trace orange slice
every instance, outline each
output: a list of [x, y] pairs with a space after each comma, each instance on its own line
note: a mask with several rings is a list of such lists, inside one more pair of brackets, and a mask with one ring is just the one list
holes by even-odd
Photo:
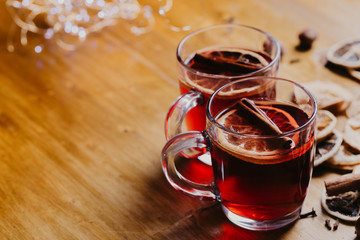
[[340, 132], [335, 129], [334, 129], [332, 133], [326, 138], [320, 142], [317, 143], [314, 163], [314, 167], [315, 167], [330, 159], [337, 154], [341, 146], [343, 140], [342, 135]]
[[346, 144], [358, 152], [360, 152], [360, 115], [355, 116], [357, 117], [349, 118], [347, 121], [345, 125], [344, 135], [343, 137]]
[[348, 108], [352, 99], [353, 95], [352, 93], [340, 85], [334, 82], [317, 80], [317, 81], [308, 82], [303, 84], [314, 96], [318, 105], [319, 109], [323, 109], [328, 110], [336, 114], [342, 112]]
[[357, 154], [350, 151], [351, 150], [345, 147], [347, 146], [341, 145], [338, 151], [337, 152], [329, 161], [330, 166], [334, 168], [344, 169], [348, 170], [352, 170], [356, 165], [360, 164], [360, 154]]
[[333, 63], [344, 67], [351, 68], [359, 68], [360, 66], [360, 38], [355, 38], [357, 39], [349, 39], [339, 42], [335, 44], [328, 50], [327, 55], [328, 60]]
[[359, 191], [350, 191], [339, 195], [333, 196], [328, 196], [326, 192], [326, 189], [324, 188], [321, 199], [321, 204], [323, 208], [324, 209], [331, 215], [335, 217], [346, 221], [353, 222], [357, 221], [357, 220], [360, 216], [360, 214], [349, 215], [345, 214], [344, 213], [337, 210], [331, 209], [331, 201], [335, 201], [343, 203], [350, 205], [359, 200], [360, 196], [360, 195]]
[[[283, 162], [298, 157], [309, 149], [313, 143], [313, 139], [303, 146], [298, 148], [299, 138], [299, 133], [296, 133], [291, 136], [291, 139], [294, 143], [289, 150], [282, 146], [283, 142], [278, 138], [267, 138], [261, 137], [264, 133], [264, 131], [252, 123], [245, 117], [238, 114], [236, 108], [226, 113], [217, 120], [219, 124], [233, 131], [234, 133], [218, 130], [217, 134], [220, 144], [224, 150], [237, 157], [245, 161], [248, 161], [257, 164], [273, 164]], [[284, 133], [298, 128], [299, 126], [295, 119], [287, 112], [276, 107], [270, 106], [259, 106]], [[238, 133], [243, 134], [243, 136], [236, 135]]]
[[295, 129], [299, 127], [299, 126], [295, 119], [287, 112], [281, 109], [272, 107], [270, 106], [261, 106], [261, 109], [266, 110], [267, 110], [267, 114], [270, 119], [279, 127], [282, 132], [287, 132]]
[[[186, 75], [185, 80], [186, 84], [191, 88], [201, 92], [206, 95], [210, 95], [216, 90], [222, 86], [238, 78], [242, 78], [243, 75], [245, 76], [249, 74], [245, 74], [241, 74], [237, 76], [233, 76], [218, 74], [218, 79], [214, 73], [212, 77], [207, 77], [208, 73], [202, 73], [199, 71], [195, 74], [190, 72]], [[228, 96], [241, 94], [245, 97], [253, 95], [262, 92], [275, 84], [272, 80], [262, 81], [261, 80], [261, 84], [258, 83], [250, 85], [246, 83], [242, 86], [239, 85], [238, 89], [230, 89], [226, 91], [222, 91], [218, 96]], [[247, 55], [249, 59], [257, 59], [257, 65], [267, 66], [270, 62], [262, 56], [254, 52], [242, 49], [219, 47], [215, 52], [221, 54], [221, 52], [241, 52], [241, 55]], [[239, 56], [238, 62], [242, 61]], [[248, 65], [253, 67], [253, 63]]]
[[326, 138], [331, 135], [336, 126], [337, 120], [337, 119], [330, 111], [324, 110], [319, 110], [317, 116], [317, 126], [316, 139], [319, 143], [320, 142]]
[[[351, 102], [350, 106], [346, 109], [346, 115], [348, 118], [352, 118], [360, 116], [360, 95], [356, 93], [352, 101]], [[360, 89], [356, 89], [357, 92], [360, 93]]]
[[355, 174], [360, 174], [360, 165], [357, 165], [353, 168], [352, 173]]
[[360, 81], [360, 68], [347, 68], [348, 71], [351, 76]]

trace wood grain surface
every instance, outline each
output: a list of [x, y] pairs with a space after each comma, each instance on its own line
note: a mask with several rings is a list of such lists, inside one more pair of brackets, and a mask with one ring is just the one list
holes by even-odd
[[[65, 51], [50, 42], [44, 42], [45, 49], [40, 53], [35, 53], [30, 45], [42, 40], [36, 36], [30, 36], [28, 47], [16, 47], [14, 52], [6, 51], [12, 20], [2, 0], [0, 8], [0, 239], [18, 240], [29, 239], [154, 239], [224, 239], [355, 239], [354, 226], [341, 221], [338, 231], [329, 231], [324, 227], [325, 219], [330, 218], [321, 208], [320, 199], [325, 179], [340, 174], [323, 166], [315, 169], [303, 211], [316, 210], [318, 217], [302, 219], [287, 227], [275, 231], [261, 232], [248, 231], [235, 226], [226, 219], [218, 204], [194, 199], [177, 192], [167, 182], [162, 172], [160, 162], [160, 151], [165, 143], [164, 128], [164, 119], [170, 104], [179, 94], [177, 79], [175, 51], [178, 43], [189, 31], [174, 32], [158, 13], [159, 3], [155, 1], [145, 0], [140, 3], [151, 5], [154, 9], [156, 24], [151, 32], [138, 36], [131, 34], [126, 21], [121, 21], [117, 24], [92, 35], [73, 51]], [[197, 23], [191, 30], [207, 25], [231, 22], [249, 25], [265, 30], [282, 42], [286, 51], [280, 67], [280, 76], [302, 83], [315, 80], [333, 81], [351, 90], [360, 85], [355, 80], [324, 67], [323, 60], [324, 53], [332, 44], [350, 37], [359, 37], [360, 2], [355, 0], [293, 0], [289, 1], [273, 0], [223, 1], [205, 0], [200, 4], [187, 1], [173, 0], [177, 6], [174, 21], [178, 24], [185, 20]], [[311, 51], [301, 52], [295, 50], [299, 32], [306, 28], [314, 28], [319, 34]]]

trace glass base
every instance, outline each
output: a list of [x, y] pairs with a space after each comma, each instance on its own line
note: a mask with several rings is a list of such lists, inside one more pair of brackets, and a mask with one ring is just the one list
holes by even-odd
[[246, 229], [258, 231], [262, 231], [275, 229], [283, 227], [293, 222], [299, 218], [301, 210], [301, 208], [294, 212], [289, 214], [284, 217], [276, 219], [270, 220], [255, 220], [247, 218], [242, 217], [233, 213], [229, 209], [222, 205], [222, 208], [225, 214], [229, 220], [238, 226]]

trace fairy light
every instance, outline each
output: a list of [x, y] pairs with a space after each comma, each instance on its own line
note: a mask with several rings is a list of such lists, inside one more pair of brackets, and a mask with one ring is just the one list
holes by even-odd
[[[6, 4], [11, 15], [14, 21], [21, 31], [20, 44], [24, 46], [28, 44], [28, 32], [39, 34], [46, 40], [54, 39], [59, 46], [69, 50], [75, 49], [76, 44], [85, 40], [93, 32], [101, 31], [104, 27], [112, 25], [121, 20], [127, 20], [130, 25], [130, 30], [137, 35], [150, 31], [154, 23], [154, 19], [150, 6], [141, 6], [137, 0], [21, 0], [7, 0]], [[7, 46], [9, 51], [14, 51], [13, 39], [10, 39]], [[43, 52], [43, 46], [37, 45], [33, 50], [37, 53]], [[42, 23], [39, 25], [38, 18], [42, 19]], [[71, 38], [70, 42], [64, 41]]]
[[[150, 31], [155, 23], [153, 13], [153, 9], [149, 6], [141, 6], [137, 0], [6, 0], [7, 7], [15, 23], [20, 29], [20, 44], [25, 47], [28, 43], [28, 36], [29, 32], [38, 34], [46, 40], [53, 40], [61, 47], [67, 50], [74, 50], [79, 42], [83, 42], [91, 33], [100, 31], [105, 27], [116, 24], [120, 20], [126, 20], [130, 31], [136, 35], [140, 35]], [[191, 29], [191, 26], [175, 26], [167, 16], [167, 14], [173, 7], [173, 0], [154, 0], [161, 3], [159, 8], [155, 11], [165, 19], [172, 31], [187, 31]], [[7, 49], [12, 53], [15, 49], [15, 28], [12, 26], [7, 43]], [[44, 48], [42, 44], [41, 49], [35, 47], [34, 51], [40, 53]]]
[[34, 49], [36, 53], [38, 53], [42, 52], [43, 48], [41, 47], [43, 46], [37, 45]]

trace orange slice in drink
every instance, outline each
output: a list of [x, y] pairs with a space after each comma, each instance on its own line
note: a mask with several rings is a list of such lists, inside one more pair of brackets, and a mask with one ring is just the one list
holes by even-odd
[[[299, 156], [307, 151], [311, 146], [313, 142], [313, 138], [303, 146], [299, 147], [299, 133], [290, 134], [285, 138], [290, 138], [294, 143], [289, 147], [284, 146], [284, 137], [263, 137], [267, 133], [257, 125], [250, 119], [240, 114], [237, 109], [232, 109], [223, 115], [217, 120], [219, 124], [231, 130], [227, 132], [222, 130], [217, 131], [219, 142], [222, 148], [229, 153], [243, 160], [257, 164], [275, 164], [290, 160]], [[299, 126], [295, 119], [289, 113], [284, 110], [274, 106], [259, 106], [266, 114], [278, 127], [284, 133], [291, 131], [299, 127]]]
[[291, 131], [299, 127], [299, 126], [295, 119], [287, 112], [281, 109], [275, 107], [267, 106], [261, 106], [262, 110], [266, 111], [267, 116], [277, 125], [282, 132], [286, 132]]
[[[197, 73], [188, 72], [185, 81], [189, 87], [206, 95], [211, 95], [216, 90], [222, 86], [230, 82], [243, 77], [254, 71], [256, 71], [268, 65], [269, 61], [263, 56], [257, 53], [243, 49], [229, 48], [217, 48], [217, 51], [202, 51], [194, 56], [202, 56], [204, 63], [208, 69], [215, 68], [221, 68], [221, 66], [213, 66], [219, 63], [219, 65], [225, 63], [224, 72], [215, 73], [203, 71], [195, 68], [193, 69], [197, 71]], [[237, 89], [229, 89], [220, 93], [219, 96], [228, 96], [242, 94], [244, 97], [253, 95], [262, 92], [269, 87], [274, 85], [274, 82], [270, 80], [264, 80], [257, 83], [253, 82], [250, 86], [249, 82], [242, 85], [238, 85]], [[237, 67], [241, 69], [246, 68], [247, 65], [250, 69], [242, 73], [236, 73], [236, 69]], [[233, 53], [233, 56], [230, 55]], [[236, 58], [232, 57], [237, 56]]]

